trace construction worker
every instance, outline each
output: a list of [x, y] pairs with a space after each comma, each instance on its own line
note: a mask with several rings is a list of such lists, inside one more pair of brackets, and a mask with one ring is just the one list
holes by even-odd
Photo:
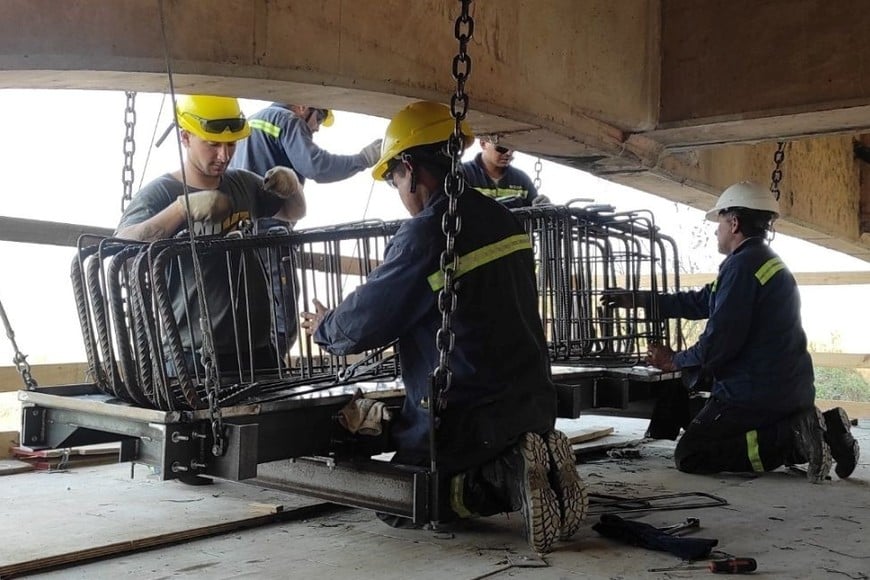
[[[246, 169], [260, 175], [277, 166], [290, 167], [303, 185], [307, 178], [320, 183], [326, 183], [344, 180], [373, 165], [380, 155], [381, 140], [376, 140], [362, 149], [359, 153], [351, 155], [338, 155], [323, 150], [314, 143], [313, 136], [321, 127], [331, 127], [335, 117], [331, 110], [307, 106], [273, 103], [250, 117], [251, 136], [240, 143], [229, 167]], [[276, 335], [280, 352], [289, 356], [288, 350], [296, 340], [296, 303], [288, 304], [288, 319], [292, 319], [295, 325], [287, 331], [281, 279], [280, 263], [275, 260], [271, 276], [274, 289], [276, 321]], [[259, 224], [261, 228], [285, 225], [278, 221], [267, 220]]]
[[[149, 242], [169, 238], [188, 228], [188, 217], [195, 235], [225, 234], [236, 230], [243, 220], [273, 215], [294, 223], [305, 214], [305, 205], [301, 187], [293, 171], [278, 167], [267, 172], [267, 179], [245, 170], [227, 168], [237, 143], [249, 135], [250, 128], [235, 98], [195, 95], [180, 97], [177, 102], [176, 120], [185, 154], [182, 169], [160, 176], [143, 187], [128, 206], [115, 233], [116, 237]], [[270, 343], [271, 324], [264, 273], [255, 253], [244, 252], [244, 268], [239, 264], [228, 266], [226, 257], [212, 258], [205, 256], [201, 263], [219, 368], [228, 367], [236, 360], [237, 340], [243, 350], [253, 358], [255, 366], [276, 367], [276, 357]], [[184, 285], [177, 276], [171, 278], [172, 304], [182, 339], [191, 351], [191, 362], [199, 359], [198, 352], [202, 345], [196, 287], [192, 264], [188, 261], [183, 268]], [[241, 276], [243, 269], [245, 284], [232, 289], [227, 280]], [[234, 316], [243, 321], [249, 316], [251, 333], [245, 323], [233, 325]], [[185, 181], [189, 194], [185, 200]]]
[[479, 140], [481, 151], [473, 160], [463, 164], [463, 168], [468, 185], [510, 208], [526, 207], [550, 202], [545, 196], [540, 196], [534, 184], [527, 174], [521, 170], [511, 166], [514, 151], [509, 148], [498, 144], [498, 136], [481, 136]]
[[280, 166], [288, 167], [294, 170], [303, 185], [307, 178], [320, 183], [326, 183], [344, 180], [373, 165], [380, 155], [381, 140], [375, 140], [356, 154], [340, 155], [327, 152], [314, 144], [313, 135], [322, 127], [330, 127], [334, 121], [334, 115], [331, 110], [300, 105], [273, 103], [250, 117], [249, 123], [252, 130], [249, 138], [240, 143], [229, 167], [247, 169], [261, 175], [273, 167]]
[[769, 471], [786, 464], [808, 463], [807, 477], [813, 484], [825, 480], [831, 467], [831, 452], [837, 464], [836, 471], [840, 478], [849, 477], [858, 462], [859, 448], [850, 431], [850, 423], [844, 410], [838, 407], [823, 414], [814, 406], [815, 391], [813, 367], [801, 321], [799, 292], [794, 277], [765, 241], [779, 212], [778, 203], [763, 186], [745, 181], [725, 189], [706, 218], [719, 224], [716, 233], [719, 252], [725, 255], [716, 280], [700, 290], [665, 295], [642, 292], [637, 295], [619, 291], [606, 293], [602, 301], [612, 306], [623, 307], [657, 307], [662, 316], [708, 320], [699, 340], [685, 351], [673, 352], [667, 345], [649, 344], [648, 363], [664, 371], [680, 369], [689, 374], [709, 374], [713, 380], [710, 399], [687, 427], [675, 449], [676, 468], [689, 473], [714, 473], [724, 471]]
[[[546, 553], [557, 537], [568, 538], [576, 531], [585, 512], [587, 494], [575, 468], [574, 456], [565, 434], [553, 430], [556, 411], [555, 389], [550, 377], [547, 349], [537, 306], [536, 283], [531, 245], [522, 225], [505, 207], [467, 187], [456, 209], [462, 223], [476, 223], [474, 228], [462, 228], [454, 243], [460, 259], [456, 308], [451, 321], [453, 351], [450, 357], [452, 378], [445, 410], [439, 413], [436, 437], [442, 488], [441, 520], [521, 510], [531, 548]], [[438, 364], [440, 352], [435, 340], [442, 321], [437, 302], [443, 283], [439, 262], [445, 243], [441, 223], [449, 202], [442, 185], [452, 166], [446, 143], [455, 126], [449, 107], [433, 102], [416, 102], [396, 113], [386, 130], [381, 156], [373, 170], [373, 176], [395, 188], [410, 215], [386, 248], [384, 261], [360, 286], [331, 311], [315, 300], [315, 311], [303, 313], [302, 325], [320, 346], [337, 355], [356, 353], [398, 340], [406, 398], [401, 414], [391, 429], [398, 464], [429, 465], [429, 386], [431, 374]], [[462, 124], [466, 148], [472, 141], [471, 132]]]

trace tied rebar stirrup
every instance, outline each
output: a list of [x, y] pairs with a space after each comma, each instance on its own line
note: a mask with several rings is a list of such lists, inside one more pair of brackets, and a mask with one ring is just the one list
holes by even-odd
[[437, 298], [438, 306], [442, 318], [441, 327], [436, 335], [436, 344], [439, 350], [439, 363], [433, 374], [434, 411], [439, 412], [446, 408], [448, 394], [452, 384], [452, 372], [449, 366], [449, 358], [454, 346], [455, 335], [451, 327], [451, 320], [457, 304], [457, 296], [454, 289], [454, 284], [459, 258], [455, 250], [455, 240], [461, 229], [461, 220], [457, 212], [458, 202], [465, 188], [465, 181], [461, 166], [461, 159], [464, 149], [464, 138], [461, 125], [467, 115], [469, 99], [465, 89], [465, 84], [471, 72], [471, 59], [467, 52], [467, 46], [473, 34], [474, 22], [469, 13], [470, 0], [461, 0], [461, 12], [455, 22], [454, 35], [459, 44], [459, 49], [453, 60], [452, 74], [456, 82], [456, 91], [451, 97], [451, 114], [454, 119], [454, 130], [447, 142], [448, 152], [451, 158], [451, 171], [445, 178], [444, 188], [448, 198], [448, 207], [442, 219], [442, 230], [445, 235], [445, 249], [440, 256], [440, 269], [444, 279], [444, 285]]
[[124, 121], [125, 127], [125, 135], [123, 145], [124, 163], [122, 173], [123, 193], [121, 203], [121, 212], [125, 212], [126, 204], [132, 200], [132, 193], [134, 178], [134, 169], [133, 164], [135, 151], [136, 147], [135, 142], [136, 111], [135, 106], [136, 92], [132, 91], [125, 91], [126, 101]]
[[785, 145], [785, 141], [779, 141], [777, 149], [774, 155], [774, 169], [771, 175], [771, 183], [770, 190], [773, 194], [775, 199], [779, 201], [781, 195], [780, 186], [783, 175], [781, 167], [785, 157], [784, 149]]
[[0, 300], [0, 316], [5, 327], [7, 337], [8, 337], [15, 353], [13, 358], [13, 362], [24, 383], [27, 390], [33, 390], [38, 386], [36, 381], [32, 376], [30, 364], [26, 361], [28, 355], [24, 355], [20, 350], [15, 339], [15, 334], [8, 319], [4, 306]]
[[157, 0], [159, 13], [164, 54], [170, 92], [175, 132], [182, 177], [184, 202], [186, 206], [188, 236], [199, 308], [202, 345], [201, 346], [201, 361], [204, 371], [204, 379], [213, 440], [212, 455], [216, 457], [224, 456], [226, 445], [221, 408], [219, 402], [220, 379], [216, 365], [216, 356], [211, 321], [205, 296], [205, 283], [194, 234], [194, 226], [190, 211], [189, 198], [190, 193], [187, 182], [181, 143], [175, 89], [167, 36], [163, 0]]

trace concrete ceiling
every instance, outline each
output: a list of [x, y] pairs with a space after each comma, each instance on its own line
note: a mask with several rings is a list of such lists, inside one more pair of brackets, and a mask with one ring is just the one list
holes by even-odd
[[[744, 178], [769, 183], [777, 139], [786, 141], [780, 230], [870, 261], [870, 189], [864, 176], [866, 164], [856, 159], [853, 145], [870, 132], [870, 66], [858, 48], [870, 23], [870, 13], [861, 1], [782, 0], [475, 0], [472, 5], [475, 28], [469, 50], [473, 65], [467, 86], [473, 111], [469, 118], [476, 132], [501, 132], [503, 140], [519, 149], [595, 173], [599, 176], [702, 208], [709, 207], [721, 189]], [[75, 88], [168, 91], [167, 50], [178, 92], [209, 93], [319, 105], [388, 117], [409, 100], [432, 99], [447, 102], [455, 87], [449, 69], [458, 45], [452, 34], [460, 2], [448, 0], [161, 0], [149, 0], [4, 0], [0, 6], [0, 88]]]

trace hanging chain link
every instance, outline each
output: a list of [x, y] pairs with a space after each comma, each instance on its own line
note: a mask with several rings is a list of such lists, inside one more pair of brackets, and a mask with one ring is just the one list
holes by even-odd
[[31, 367], [27, 360], [27, 355], [24, 355], [20, 350], [15, 339], [15, 334], [8, 319], [5, 309], [0, 300], [0, 316], [5, 327], [7, 337], [9, 338], [15, 352], [13, 362], [24, 383], [27, 390], [34, 390], [38, 385], [31, 373]]
[[439, 411], [446, 409], [448, 394], [452, 385], [452, 371], [449, 366], [449, 358], [454, 346], [455, 336], [451, 326], [451, 320], [457, 304], [457, 296], [453, 286], [459, 258], [455, 250], [455, 240], [461, 229], [461, 220], [457, 212], [458, 201], [465, 188], [465, 182], [461, 166], [461, 160], [464, 149], [464, 138], [461, 125], [467, 114], [469, 99], [465, 89], [465, 84], [471, 72], [471, 59], [467, 52], [467, 46], [473, 35], [474, 22], [469, 13], [470, 0], [461, 0], [461, 13], [455, 21], [454, 34], [460, 48], [453, 60], [452, 75], [456, 82], [456, 91], [451, 97], [451, 114], [455, 121], [454, 130], [448, 140], [448, 152], [451, 158], [451, 171], [445, 178], [444, 188], [448, 198], [448, 207], [442, 219], [442, 229], [446, 239], [446, 246], [440, 257], [440, 269], [444, 279], [444, 285], [438, 296], [438, 307], [442, 316], [441, 327], [436, 335], [436, 343], [439, 350], [439, 363], [433, 374], [435, 400], [435, 409]]
[[132, 199], [134, 176], [134, 169], [133, 165], [135, 150], [135, 140], [134, 136], [136, 121], [135, 99], [137, 93], [132, 91], [125, 91], [126, 101], [124, 122], [125, 126], [125, 136], [123, 144], [124, 164], [122, 172], [123, 192], [121, 204], [121, 211], [124, 212], [127, 203]]
[[785, 141], [779, 141], [777, 150], [774, 154], [774, 162], [775, 166], [771, 176], [771, 183], [770, 190], [773, 194], [776, 200], [779, 201], [781, 194], [780, 185], [783, 175], [781, 167], [785, 157], [784, 149], [785, 145]]
[[542, 183], [541, 178], [542, 165], [542, 161], [539, 156], [536, 160], [534, 167], [535, 173], [533, 184], [536, 190], [540, 191]]

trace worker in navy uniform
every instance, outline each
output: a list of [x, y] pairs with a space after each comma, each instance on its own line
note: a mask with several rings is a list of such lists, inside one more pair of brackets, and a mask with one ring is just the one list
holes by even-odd
[[814, 371], [801, 321], [799, 290], [794, 277], [777, 254], [772, 251], [765, 239], [779, 213], [778, 203], [763, 186], [744, 181], [727, 188], [705, 217], [717, 223], [718, 251], [726, 256], [715, 280], [700, 290], [666, 294], [610, 292], [602, 299], [613, 306], [632, 307], [635, 296], [643, 307], [651, 307], [654, 299], [662, 316], [707, 320], [706, 327], [696, 343], [685, 350], [675, 353], [666, 345], [650, 344], [647, 362], [664, 371], [679, 370], [712, 376], [711, 398], [687, 426], [674, 452], [677, 469], [688, 473], [747, 472], [766, 472], [784, 465], [807, 463], [807, 480], [818, 484], [829, 476], [832, 452], [839, 478], [849, 477], [857, 463], [860, 448], [850, 433], [850, 422], [844, 410], [838, 407], [822, 414], [815, 406]]
[[[380, 155], [380, 139], [376, 140], [362, 149], [359, 153], [347, 155], [333, 154], [319, 147], [313, 140], [313, 135], [322, 127], [331, 127], [334, 122], [334, 114], [331, 110], [307, 106], [273, 103], [249, 117], [251, 132], [250, 137], [239, 143], [229, 167], [246, 169], [262, 176], [270, 169], [277, 166], [289, 167], [296, 173], [302, 185], [308, 178], [320, 183], [328, 183], [347, 179], [373, 165]], [[277, 261], [273, 261], [272, 281], [274, 289], [276, 320], [276, 336], [279, 349], [284, 355], [295, 341], [297, 334], [296, 322], [298, 318], [295, 300], [289, 305], [286, 319], [294, 321], [289, 329], [285, 323], [285, 310], [282, 299], [283, 295], [281, 280], [281, 266]], [[269, 219], [258, 222], [258, 230], [263, 231], [287, 225], [276, 219]]]
[[[555, 430], [556, 398], [538, 306], [532, 247], [521, 224], [504, 206], [468, 187], [458, 200], [457, 211], [463, 224], [476, 223], [475, 227], [462, 227], [454, 243], [460, 262], [456, 283], [457, 305], [450, 324], [456, 339], [450, 359], [452, 382], [436, 433], [440, 474], [444, 475], [441, 520], [522, 510], [529, 544], [538, 552], [546, 552], [558, 537], [568, 538], [578, 529], [587, 504], [585, 488], [576, 471], [573, 453], [565, 435]], [[303, 313], [303, 325], [321, 347], [340, 356], [386, 345], [397, 338], [406, 395], [402, 413], [391, 429], [398, 464], [429, 465], [429, 383], [440, 358], [436, 338], [442, 318], [436, 303], [444, 282], [439, 264], [445, 241], [441, 223], [449, 201], [442, 187], [452, 165], [446, 142], [455, 129], [449, 107], [437, 103], [417, 102], [399, 111], [389, 124], [373, 177], [394, 186], [410, 215], [387, 246], [383, 263], [371, 273], [366, 281], [331, 311], [315, 301], [316, 312]], [[462, 129], [466, 148], [473, 140], [464, 122]]]
[[303, 185], [308, 178], [320, 183], [326, 183], [344, 180], [372, 166], [379, 157], [381, 142], [377, 139], [362, 149], [359, 153], [347, 155], [334, 154], [324, 150], [314, 143], [313, 136], [321, 127], [331, 127], [335, 117], [331, 110], [306, 106], [273, 103], [249, 117], [251, 133], [247, 139], [240, 143], [229, 167], [247, 169], [262, 176], [272, 167], [283, 166], [293, 169]]
[[527, 174], [521, 170], [511, 166], [514, 151], [509, 148], [498, 144], [497, 136], [488, 136], [478, 139], [482, 150], [473, 160], [462, 164], [467, 184], [488, 196], [493, 198], [509, 208], [527, 207], [550, 202], [545, 196], [540, 196], [534, 184]]
[[[227, 168], [237, 143], [249, 135], [250, 129], [236, 98], [195, 95], [179, 97], [175, 116], [179, 126], [181, 143], [185, 150], [184, 168], [161, 176], [147, 184], [139, 191], [123, 214], [116, 232], [116, 237], [150, 242], [173, 237], [187, 228], [189, 213], [195, 235], [221, 235], [237, 230], [244, 220], [273, 215], [293, 223], [305, 214], [305, 207], [300, 184], [291, 170], [280, 168], [268, 172], [268, 179], [245, 170]], [[253, 357], [255, 367], [275, 367], [277, 358], [270, 342], [271, 325], [265, 274], [256, 253], [244, 252], [234, 256], [237, 261], [230, 265], [225, 257], [201, 260], [219, 370], [237, 366], [237, 343], [245, 354], [241, 359], [245, 365]], [[179, 276], [169, 276], [173, 308], [185, 348], [189, 350], [191, 362], [198, 361], [202, 342], [199, 320], [199, 309], [192, 263], [186, 259], [183, 279]], [[234, 300], [228, 278], [239, 279], [246, 272]], [[234, 319], [243, 320], [250, 320], [250, 333], [248, 324], [234, 324]], [[189, 192], [187, 201], [184, 195], [184, 178]]]

